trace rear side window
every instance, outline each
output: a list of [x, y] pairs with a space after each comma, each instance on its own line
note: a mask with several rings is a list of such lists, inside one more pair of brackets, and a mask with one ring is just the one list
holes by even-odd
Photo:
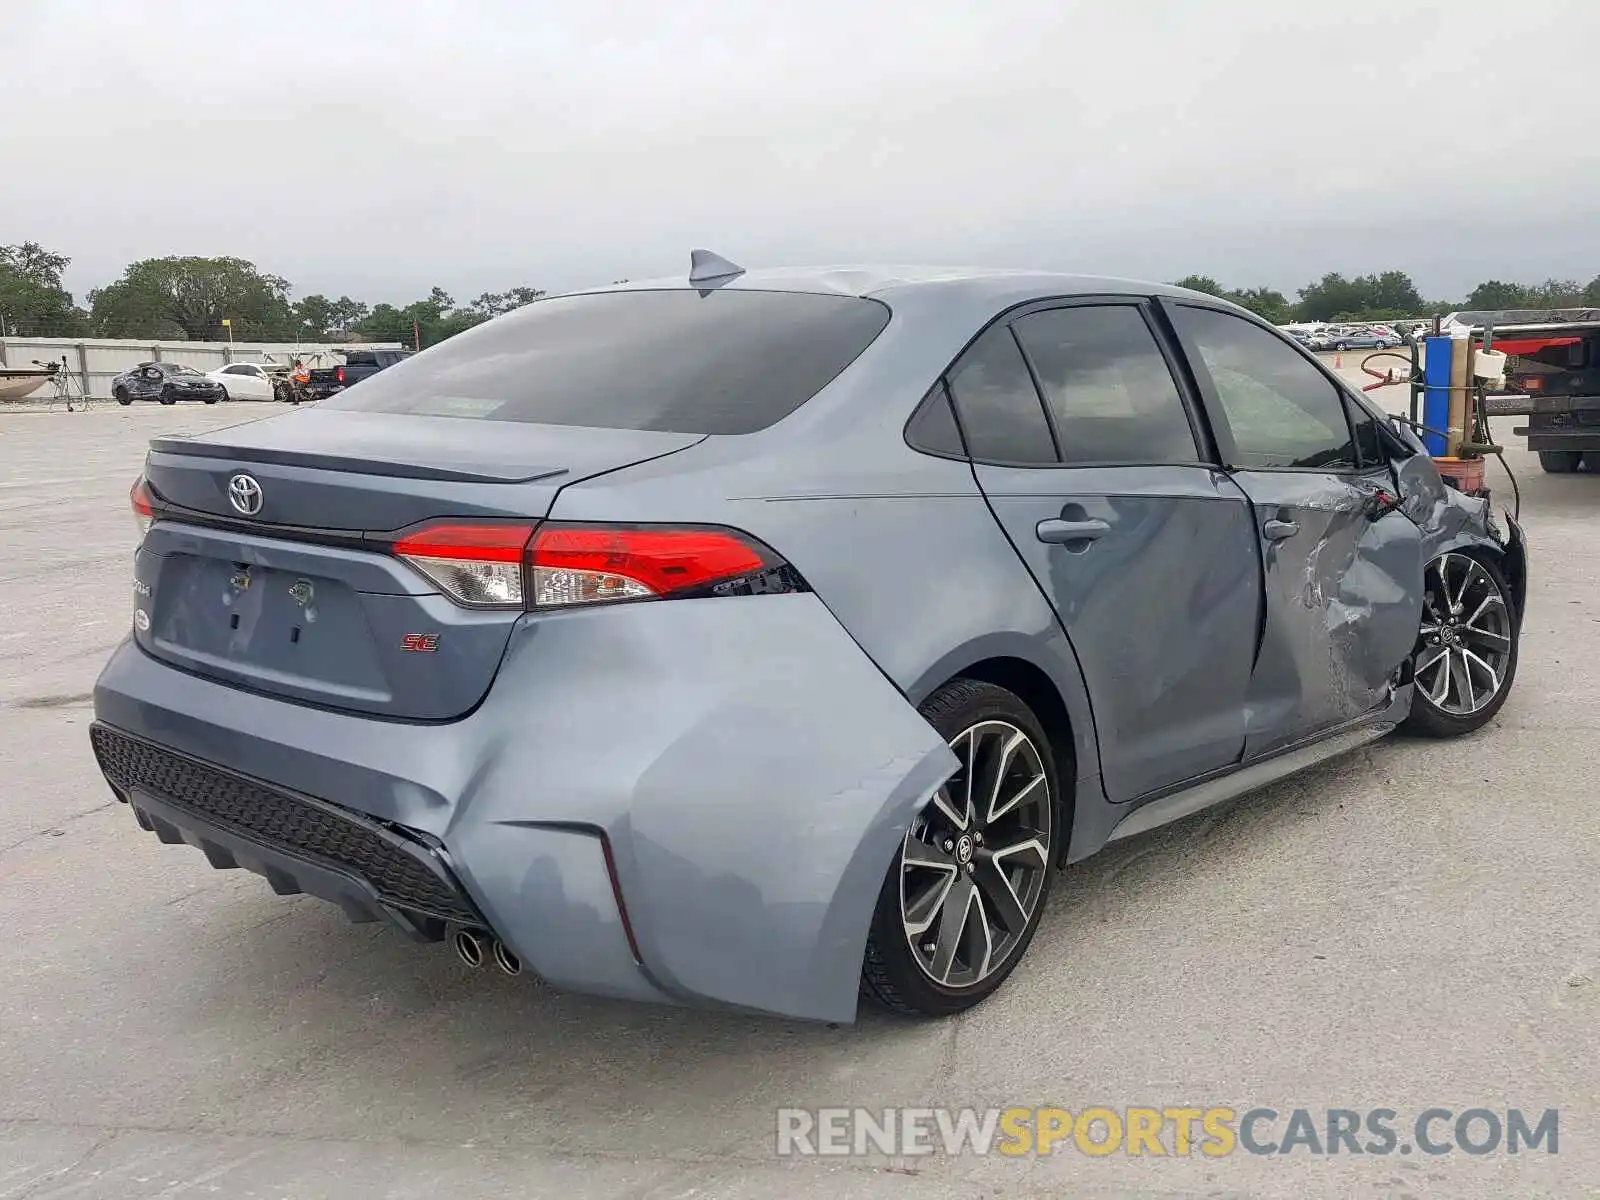
[[1200, 457], [1188, 418], [1173, 377], [1139, 309], [1133, 305], [1071, 306], [1021, 317], [1013, 327], [1034, 368], [1054, 420], [1064, 463], [1194, 463]]
[[603, 293], [546, 299], [460, 334], [371, 377], [321, 406], [354, 410], [703, 434], [743, 434], [760, 430], [789, 415], [829, 383], [867, 348], [889, 322], [889, 309], [877, 301], [847, 296], [727, 289], [708, 292], [686, 289]]
[[372, 351], [351, 351], [345, 353], [345, 365], [356, 366], [378, 366], [378, 356]]
[[983, 334], [966, 352], [949, 374], [948, 382], [972, 459], [997, 463], [1053, 465], [1059, 461], [1040, 398], [1015, 339], [1008, 327], [996, 324]]
[[941, 379], [930, 391], [907, 425], [907, 441], [913, 448], [929, 453], [946, 457], [965, 458], [966, 452], [955, 419], [945, 383]]
[[1208, 309], [1177, 305], [1172, 311], [1175, 327], [1197, 350], [1214, 385], [1235, 445], [1230, 465], [1249, 469], [1298, 468], [1341, 469], [1355, 467], [1355, 450], [1341, 391], [1295, 348], [1243, 318]]

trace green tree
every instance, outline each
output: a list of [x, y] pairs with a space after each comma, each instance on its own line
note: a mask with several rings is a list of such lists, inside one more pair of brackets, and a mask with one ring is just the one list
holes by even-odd
[[1584, 287], [1581, 298], [1584, 307], [1600, 307], [1600, 276], [1596, 276]]
[[332, 302], [330, 306], [328, 331], [330, 336], [343, 337], [356, 330], [372, 311], [367, 304], [353, 299], [343, 294], [338, 300]]
[[1365, 298], [1350, 280], [1338, 273], [1327, 273], [1318, 281], [1298, 289], [1299, 302], [1296, 308], [1296, 315], [1303, 320], [1329, 321], [1343, 313], [1351, 312], [1363, 307]]
[[1367, 300], [1369, 309], [1391, 312], [1400, 315], [1418, 315], [1423, 309], [1425, 303], [1410, 276], [1403, 271], [1391, 270], [1376, 276], [1357, 277], [1353, 284], [1366, 287], [1368, 294]]
[[243, 340], [281, 340], [295, 337], [296, 317], [288, 300], [289, 282], [275, 275], [262, 273], [249, 261], [231, 257], [212, 258], [171, 256], [132, 263], [118, 281], [89, 293], [91, 323], [101, 336], [116, 337], [182, 338], [195, 341], [221, 340], [229, 335], [221, 321], [230, 320], [232, 338]]
[[1529, 290], [1530, 306], [1537, 308], [1566, 308], [1579, 307], [1583, 305], [1584, 285], [1575, 280], [1549, 279]]
[[1347, 279], [1339, 273], [1327, 273], [1321, 280], [1300, 288], [1296, 315], [1303, 320], [1387, 320], [1420, 315], [1428, 307], [1408, 274], [1401, 271], [1387, 271], [1377, 275], [1365, 275]]
[[1292, 317], [1291, 303], [1282, 293], [1270, 288], [1258, 287], [1223, 293], [1226, 298], [1260, 316], [1271, 323], [1279, 325], [1288, 323]]
[[523, 286], [510, 289], [503, 293], [485, 293], [469, 304], [469, 310], [480, 315], [483, 319], [489, 319], [530, 303], [544, 296], [545, 292], [541, 289]]
[[71, 259], [48, 250], [35, 241], [0, 246], [0, 336], [66, 337], [81, 334], [87, 317], [74, 303], [71, 294], [62, 287], [62, 275]]
[[1528, 289], [1520, 284], [1491, 280], [1478, 284], [1465, 298], [1465, 311], [1493, 311], [1528, 307]]
[[428, 296], [400, 308], [387, 303], [377, 304], [356, 328], [364, 338], [374, 341], [397, 341], [408, 346], [417, 343], [426, 348], [487, 319], [482, 313], [471, 309], [457, 309], [453, 298], [441, 288], [433, 287]]
[[321, 294], [313, 294], [302, 298], [293, 305], [298, 333], [307, 340], [324, 341], [333, 327], [333, 302]]
[[1221, 285], [1213, 278], [1201, 275], [1190, 275], [1173, 282], [1175, 286], [1220, 297], [1225, 294]]

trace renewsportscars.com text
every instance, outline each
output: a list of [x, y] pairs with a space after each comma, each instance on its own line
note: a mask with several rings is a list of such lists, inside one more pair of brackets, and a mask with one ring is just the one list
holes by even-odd
[[1228, 1156], [1242, 1151], [1254, 1155], [1485, 1155], [1559, 1152], [1559, 1110], [1430, 1107], [1409, 1115], [1390, 1108], [1277, 1109], [1270, 1107], [1088, 1107], [1075, 1111], [1060, 1107], [1019, 1107], [983, 1109], [917, 1108], [786, 1108], [777, 1111], [776, 1154], [790, 1156], [1042, 1155], [1069, 1152], [1092, 1156]]

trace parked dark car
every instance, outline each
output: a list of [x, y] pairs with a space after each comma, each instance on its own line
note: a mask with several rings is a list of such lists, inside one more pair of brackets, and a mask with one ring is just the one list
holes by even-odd
[[170, 362], [151, 361], [141, 363], [132, 369], [113, 378], [111, 391], [114, 399], [125, 407], [135, 400], [156, 400], [165, 405], [175, 404], [181, 400], [196, 400], [212, 405], [223, 398], [225, 393], [222, 385], [190, 367]]
[[[96, 682], [91, 740], [104, 776], [143, 829], [372, 921], [453, 945], [461, 960], [608, 996], [850, 1021], [863, 994], [900, 1013], [947, 1016], [980, 1002], [1023, 960], [1059, 867], [1404, 728], [1438, 738], [1479, 730], [1504, 704], [1516, 671], [1527, 565], [1519, 526], [1447, 484], [1415, 435], [1268, 324], [1220, 298], [1160, 285], [1046, 274], [858, 268], [745, 274], [718, 259], [711, 272], [542, 300], [463, 333], [314, 408], [153, 444], [130, 501], [142, 524], [130, 632]], [[1355, 758], [1329, 786], [1355, 786], [1371, 762]]]
[[349, 349], [334, 351], [345, 361], [333, 367], [313, 369], [306, 392], [308, 399], [319, 400], [335, 394], [410, 357], [411, 351], [391, 349]]

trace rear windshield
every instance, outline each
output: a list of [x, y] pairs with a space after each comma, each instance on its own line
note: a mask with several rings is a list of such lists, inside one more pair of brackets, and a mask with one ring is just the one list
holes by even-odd
[[889, 321], [889, 309], [875, 300], [807, 293], [685, 289], [604, 293], [545, 299], [454, 337], [365, 380], [321, 406], [352, 410], [704, 434], [739, 434], [757, 431], [788, 415], [823, 388], [871, 344]]

